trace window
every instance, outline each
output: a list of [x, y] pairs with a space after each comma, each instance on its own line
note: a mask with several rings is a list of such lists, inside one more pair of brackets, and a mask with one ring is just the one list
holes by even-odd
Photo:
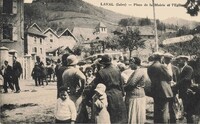
[[5, 25], [7, 24], [3, 24], [3, 39], [8, 39], [12, 40], [12, 35], [13, 37], [12, 33], [13, 35], [13, 28], [11, 24]]
[[42, 44], [42, 38], [40, 38], [40, 44]]
[[17, 14], [17, 0], [3, 0], [3, 13], [10, 14]]
[[53, 43], [53, 39], [50, 39], [50, 42]]
[[36, 44], [36, 37], [34, 37], [34, 41]]
[[40, 52], [42, 55], [42, 48], [40, 48]]
[[33, 53], [37, 53], [37, 48], [35, 46], [32, 50]]

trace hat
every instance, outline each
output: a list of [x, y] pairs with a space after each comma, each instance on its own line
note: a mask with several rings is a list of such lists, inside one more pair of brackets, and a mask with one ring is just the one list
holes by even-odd
[[189, 56], [184, 55], [180, 55], [175, 58], [177, 59], [183, 59], [188, 61], [190, 58]]
[[70, 65], [76, 65], [78, 62], [78, 60], [76, 56], [74, 55], [69, 55], [67, 58], [67, 64]]
[[165, 52], [164, 57], [169, 58], [174, 58], [174, 56], [170, 53], [166, 53]]
[[160, 59], [163, 55], [163, 53], [158, 52], [154, 52], [151, 56], [150, 54], [149, 60], [152, 61], [157, 60], [155, 59]]
[[106, 86], [104, 84], [100, 83], [96, 86], [95, 92], [96, 90], [99, 94], [103, 95], [104, 94], [106, 90]]
[[111, 64], [112, 58], [110, 55], [106, 54], [102, 56], [100, 61], [98, 62], [101, 64]]

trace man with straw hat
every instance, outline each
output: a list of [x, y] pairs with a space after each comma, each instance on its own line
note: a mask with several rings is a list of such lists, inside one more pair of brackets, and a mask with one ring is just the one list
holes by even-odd
[[78, 62], [78, 60], [76, 56], [74, 55], [69, 55], [67, 58], [67, 68], [64, 72], [62, 76], [63, 84], [65, 86], [69, 89], [69, 95], [72, 101], [75, 103], [77, 111], [78, 111], [77, 122], [78, 123], [86, 123], [82, 121], [84, 120], [79, 120], [85, 118], [80, 118], [80, 111], [82, 104], [82, 98], [81, 96], [83, 92], [84, 87], [86, 83], [86, 78], [84, 74], [76, 67]]
[[[175, 88], [175, 86], [178, 81], [178, 77], [180, 73], [179, 70], [179, 68], [172, 64], [172, 59], [173, 61], [174, 57], [171, 53], [166, 53], [162, 56], [164, 56], [164, 64], [167, 68], [169, 73], [172, 77], [172, 81], [171, 79], [170, 84], [171, 85], [174, 97], [173, 96], [169, 103], [169, 109], [170, 119], [170, 123], [176, 123], [176, 120], [182, 118], [181, 114], [179, 114], [183, 112], [180, 110], [184, 109], [180, 107], [183, 106], [178, 102], [179, 101], [177, 96], [176, 98], [177, 90]], [[176, 103], [179, 106], [175, 106]]]
[[193, 105], [193, 98], [192, 100], [193, 94], [191, 93], [189, 93], [192, 83], [193, 73], [193, 68], [190, 66], [188, 64], [189, 57], [184, 55], [181, 55], [176, 58], [178, 63], [178, 65], [180, 69], [180, 73], [179, 80], [176, 86], [179, 91], [179, 96], [182, 100], [183, 102], [184, 110], [187, 121], [187, 123], [193, 123], [193, 117], [192, 119], [193, 112], [195, 108], [196, 107], [192, 107]]
[[147, 71], [150, 79], [152, 83], [152, 94], [154, 101], [154, 123], [168, 123], [169, 119], [169, 102], [172, 97], [173, 97], [173, 93], [171, 87], [169, 83], [172, 79], [172, 77], [168, 72], [166, 65], [165, 67], [161, 62], [164, 54], [157, 52], [153, 54], [153, 60], [154, 60], [153, 64], [149, 67], [148, 67]]

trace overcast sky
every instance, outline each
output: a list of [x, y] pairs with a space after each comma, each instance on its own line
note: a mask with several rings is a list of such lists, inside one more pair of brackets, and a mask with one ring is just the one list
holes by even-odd
[[[92, 4], [96, 6], [105, 8], [106, 9], [111, 10], [115, 12], [127, 15], [138, 17], [144, 17], [153, 18], [153, 7], [149, 4], [152, 4], [152, 0], [82, 0], [84, 1]], [[200, 13], [199, 11], [199, 15], [195, 17], [191, 17], [190, 15], [186, 13], [186, 9], [182, 7], [177, 7], [176, 5], [180, 4], [184, 4], [187, 0], [154, 0], [155, 2], [156, 3], [160, 5], [155, 7], [156, 13], [156, 18], [162, 20], [166, 19], [170, 17], [176, 17], [184, 19], [197, 21], [200, 22]], [[27, 4], [27, 2], [31, 2], [33, 0], [24, 0]], [[127, 6], [119, 6], [123, 4], [123, 5], [127, 4], [125, 5]], [[110, 5], [106, 5], [107, 2]], [[110, 6], [111, 3], [114, 6]]]

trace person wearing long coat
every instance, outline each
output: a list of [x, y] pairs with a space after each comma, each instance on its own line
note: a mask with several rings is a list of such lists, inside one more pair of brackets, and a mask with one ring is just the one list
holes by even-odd
[[171, 79], [172, 81], [172, 77], [169, 73], [167, 67], [162, 64], [161, 65], [162, 57], [163, 57], [161, 53], [154, 53], [153, 56], [154, 61], [152, 65], [148, 67], [147, 71], [150, 79], [152, 83], [151, 88], [152, 86], [152, 94], [154, 101], [154, 123], [168, 123], [169, 121], [169, 104], [170, 100], [173, 96], [173, 93], [170, 84]]
[[121, 75], [120, 71], [116, 66], [112, 64], [111, 60], [112, 60], [110, 56], [106, 54], [107, 55], [103, 55], [101, 60], [98, 62], [104, 66], [104, 68], [98, 71], [92, 85], [93, 85], [93, 90], [99, 83], [103, 83], [106, 87], [106, 93], [108, 101], [108, 106], [107, 108], [110, 115], [111, 123], [126, 123], [127, 121], [127, 113], [125, 103], [123, 99], [124, 93], [123, 86], [123, 79]]
[[20, 62], [17, 61], [17, 57], [15, 56], [13, 56], [13, 67], [12, 65], [13, 69], [13, 73], [12, 71], [13, 74], [12, 75], [13, 83], [15, 87], [15, 90], [17, 90], [13, 93], [20, 93], [19, 79], [22, 73], [22, 69], [23, 70]]
[[193, 116], [193, 111], [195, 111], [191, 108], [193, 108], [193, 94], [189, 93], [188, 94], [188, 90], [190, 90], [192, 83], [193, 73], [193, 69], [192, 67], [188, 65], [188, 60], [187, 56], [186, 56], [181, 55], [176, 58], [178, 61], [178, 65], [181, 71], [180, 73], [179, 80], [176, 86], [179, 91], [179, 96], [182, 100], [183, 102], [184, 112], [187, 114], [185, 114], [187, 121], [187, 123], [193, 123], [194, 120], [193, 119], [192, 114]]

